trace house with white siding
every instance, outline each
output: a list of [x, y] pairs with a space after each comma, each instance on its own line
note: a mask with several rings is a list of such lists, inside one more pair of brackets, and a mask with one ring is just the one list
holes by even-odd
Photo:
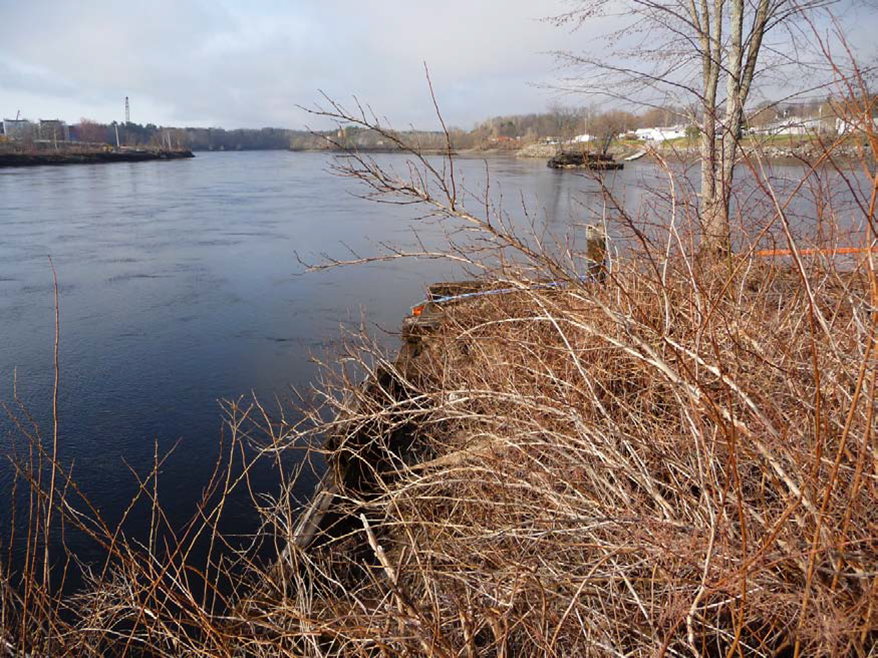
[[634, 134], [637, 139], [650, 142], [661, 142], [681, 138], [686, 136], [686, 126], [682, 125], [674, 125], [676, 126], [663, 127], [643, 128], [635, 130]]

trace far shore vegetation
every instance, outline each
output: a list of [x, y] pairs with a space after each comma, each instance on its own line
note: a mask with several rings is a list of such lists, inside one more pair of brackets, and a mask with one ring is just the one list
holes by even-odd
[[[548, 157], [561, 150], [594, 150], [608, 144], [611, 152], [629, 154], [644, 148], [647, 143], [660, 150], [690, 152], [697, 158], [701, 135], [697, 117], [684, 108], [675, 106], [643, 107], [639, 110], [613, 110], [603, 106], [575, 106], [554, 102], [544, 112], [494, 117], [481, 122], [471, 129], [451, 127], [448, 132], [453, 151], [492, 152], [514, 154], [524, 157]], [[342, 125], [332, 130], [297, 130], [281, 128], [238, 129], [186, 127], [161, 127], [154, 124], [122, 123], [101, 124], [88, 118], [66, 126], [65, 140], [56, 134], [43, 135], [38, 122], [32, 122], [31, 132], [13, 137], [0, 134], [0, 152], [76, 151], [119, 146], [124, 148], [211, 151], [283, 150], [306, 151], [355, 149], [379, 151], [399, 149], [378, 132], [354, 124]], [[741, 146], [773, 146], [797, 150], [845, 131], [838, 109], [830, 98], [805, 102], [763, 102], [748, 113]], [[446, 134], [441, 130], [406, 129], [394, 131], [407, 145], [426, 151], [446, 151]], [[660, 129], [650, 134], [643, 135], [644, 129]]]

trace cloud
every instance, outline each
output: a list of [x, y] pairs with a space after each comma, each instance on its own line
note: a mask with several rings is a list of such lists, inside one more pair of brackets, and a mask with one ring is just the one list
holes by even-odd
[[[440, 1], [384, 0], [355, 3], [345, 0], [248, 0], [157, 0], [121, 3], [110, 0], [30, 0], [9, 6], [0, 25], [0, 114], [12, 114], [20, 108], [29, 117], [59, 116], [72, 121], [84, 116], [106, 121], [122, 118], [124, 96], [130, 96], [133, 121], [170, 125], [320, 127], [319, 123], [296, 106], [310, 106], [320, 98], [318, 90], [347, 103], [355, 95], [397, 126], [436, 127], [423, 67], [426, 61], [447, 123], [465, 127], [492, 115], [542, 111], [554, 96], [540, 85], [557, 81], [565, 74], [556, 70], [550, 50], [592, 50], [605, 55], [623, 47], [625, 39], [636, 40], [635, 51], [649, 35], [637, 34], [604, 42], [600, 37], [610, 35], [606, 21], [571, 31], [542, 20], [571, 8], [570, 0], [444, 0]], [[616, 10], [608, 27], [622, 25], [627, 18]]]
[[88, 115], [101, 120], [119, 119], [124, 96], [130, 96], [134, 121], [170, 124], [301, 127], [309, 118], [296, 107], [317, 101], [319, 89], [344, 100], [355, 94], [400, 125], [432, 122], [432, 108], [422, 64], [428, 62], [438, 95], [451, 123], [468, 125], [491, 114], [541, 110], [547, 103], [546, 95], [529, 84], [548, 79], [553, 61], [541, 53], [577, 40], [539, 19], [562, 7], [560, 0], [541, 4], [523, 0], [495, 3], [449, 0], [441, 3], [381, 2], [354, 4], [340, 0], [296, 4], [266, 1], [251, 3], [161, 0], [144, 3], [121, 3], [99, 0], [77, 3], [31, 0], [6, 13], [0, 28], [0, 114], [14, 112], [13, 102], [31, 104], [21, 108], [26, 115], [59, 115], [74, 120], [77, 112], [94, 108]]

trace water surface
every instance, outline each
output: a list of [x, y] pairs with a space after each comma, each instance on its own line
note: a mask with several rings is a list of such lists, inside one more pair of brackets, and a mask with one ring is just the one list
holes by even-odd
[[[137, 485], [127, 465], [145, 474], [152, 464], [155, 441], [163, 453], [179, 440], [179, 446], [161, 474], [161, 496], [173, 518], [187, 518], [213, 467], [221, 424], [218, 401], [256, 394], [267, 399], [288, 397], [291, 387], [305, 390], [316, 375], [311, 356], [331, 353], [343, 325], [365, 321], [377, 337], [390, 345], [408, 308], [422, 299], [424, 285], [454, 273], [447, 263], [398, 261], [305, 275], [296, 257], [320, 262], [322, 253], [348, 259], [348, 247], [364, 255], [378, 252], [377, 242], [411, 243], [411, 209], [366, 202], [354, 195], [361, 190], [354, 181], [330, 175], [325, 154], [262, 153], [200, 153], [196, 159], [166, 162], [1, 170], [0, 182], [0, 400], [12, 403], [14, 390], [45, 429], [51, 429], [53, 318], [52, 275], [47, 257], [51, 254], [60, 282], [61, 337], [60, 458], [66, 464], [75, 464], [76, 479], [111, 522], [118, 519]], [[516, 198], [520, 187], [555, 220], [580, 212], [573, 198], [583, 185], [534, 161], [492, 160], [491, 175], [496, 192], [504, 191]], [[465, 159], [459, 163], [461, 180], [474, 190], [483, 187], [485, 162]], [[8, 452], [18, 431], [1, 415], [2, 451]], [[13, 471], [5, 460], [0, 465], [0, 492], [10, 492]], [[9, 506], [0, 503], [0, 529], [7, 526]], [[438, 231], [422, 226], [423, 239], [436, 242]], [[402, 158], [381, 156], [391, 166], [403, 167]]]
[[[137, 485], [126, 464], [144, 474], [151, 467], [155, 441], [163, 452], [179, 441], [178, 450], [162, 471], [161, 496], [172, 518], [181, 521], [190, 514], [213, 466], [221, 424], [218, 401], [256, 394], [266, 399], [287, 397], [291, 387], [306, 390], [317, 373], [310, 357], [332, 352], [342, 325], [364, 321], [389, 347], [407, 309], [421, 299], [426, 284], [458, 273], [442, 261], [394, 261], [303, 275], [295, 255], [318, 262], [324, 252], [340, 258], [377, 253], [379, 242], [410, 244], [415, 209], [364, 202], [354, 181], [329, 174], [327, 155], [304, 152], [201, 153], [193, 160], [124, 164], [0, 170], [0, 401], [12, 402], [14, 381], [20, 398], [46, 429], [51, 419], [53, 320], [52, 278], [47, 256], [51, 254], [60, 282], [61, 334], [61, 461], [74, 465], [77, 480], [111, 522], [118, 519]], [[600, 220], [598, 186], [584, 177], [547, 169], [542, 161], [492, 158], [489, 165], [493, 197], [523, 223], [522, 200], [538, 223], [562, 234], [584, 222]], [[662, 177], [651, 165], [636, 162], [612, 179], [624, 202], [636, 208], [645, 177], [654, 182]], [[457, 160], [459, 181], [473, 192], [484, 190], [487, 163], [474, 157]], [[2, 451], [8, 451], [18, 431], [0, 416]], [[6, 461], [0, 464], [0, 492], [9, 492], [13, 472]], [[0, 543], [8, 524], [9, 504], [0, 504]], [[421, 227], [427, 245], [441, 241], [436, 228]], [[132, 516], [132, 533], [141, 533], [148, 515]], [[387, 164], [404, 171], [403, 157], [379, 156]], [[783, 174], [795, 180], [797, 169]], [[270, 476], [261, 485], [272, 490]]]

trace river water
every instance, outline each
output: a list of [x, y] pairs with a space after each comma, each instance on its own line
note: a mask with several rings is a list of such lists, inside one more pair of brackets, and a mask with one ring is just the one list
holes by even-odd
[[[303, 275], [297, 257], [319, 263], [322, 253], [349, 258], [348, 247], [363, 255], [378, 253], [377, 242], [411, 243], [411, 209], [371, 203], [355, 196], [363, 190], [353, 181], [329, 173], [330, 157], [310, 152], [201, 153], [193, 160], [124, 164], [0, 170], [0, 401], [13, 404], [14, 390], [45, 431], [51, 433], [54, 315], [50, 255], [60, 284], [60, 460], [74, 467], [75, 479], [111, 523], [118, 520], [138, 485], [126, 463], [142, 474], [151, 468], [155, 441], [161, 453], [180, 443], [160, 475], [161, 499], [173, 520], [187, 519], [213, 468], [222, 422], [218, 401], [255, 394], [266, 400], [289, 397], [291, 387], [306, 389], [316, 373], [311, 357], [331, 354], [342, 327], [366, 321], [374, 334], [390, 346], [409, 307], [423, 298], [424, 285], [454, 273], [443, 261], [397, 261]], [[494, 187], [516, 199], [519, 189], [555, 220], [582, 213], [576, 201], [584, 182], [547, 169], [543, 162], [496, 159], [489, 164]], [[0, 544], [8, 527], [13, 470], [5, 459], [0, 464]], [[459, 163], [461, 181], [475, 189], [485, 180], [485, 162], [463, 158]], [[22, 446], [18, 429], [0, 412], [1, 452]], [[134, 536], [145, 526], [148, 508], [128, 523]], [[402, 158], [381, 156], [390, 166], [403, 166]], [[436, 230], [423, 228], [424, 240], [434, 240]]]
[[[286, 398], [291, 388], [306, 389], [317, 373], [310, 357], [331, 353], [343, 327], [365, 321], [378, 338], [390, 346], [408, 308], [423, 298], [424, 285], [457, 273], [442, 261], [395, 261], [306, 274], [296, 257], [320, 262], [322, 253], [347, 259], [349, 247], [361, 255], [377, 254], [379, 242], [410, 244], [414, 208], [374, 204], [357, 197], [358, 183], [329, 173], [330, 157], [313, 152], [202, 153], [190, 161], [0, 170], [0, 402], [13, 403], [14, 391], [46, 431], [51, 429], [54, 316], [50, 254], [59, 279], [61, 324], [60, 457], [109, 521], [117, 521], [138, 486], [126, 463], [142, 474], [151, 467], [155, 441], [161, 453], [180, 443], [161, 473], [161, 498], [172, 519], [181, 522], [190, 515], [212, 469], [222, 422], [218, 401], [255, 393], [264, 399]], [[494, 193], [521, 220], [521, 198], [541, 223], [560, 233], [579, 223], [595, 220], [596, 183], [581, 176], [546, 169], [544, 162], [494, 158], [487, 163]], [[632, 163], [616, 176], [625, 203], [635, 203], [644, 177], [659, 175], [650, 164]], [[12, 470], [6, 459], [0, 465], [0, 546], [8, 538]], [[457, 160], [459, 179], [472, 191], [484, 187], [486, 162], [475, 157]], [[0, 413], [0, 453], [21, 444], [17, 429]], [[149, 509], [133, 513], [129, 530], [135, 537], [144, 530]], [[380, 156], [385, 163], [402, 169], [405, 161], [399, 156]], [[422, 229], [427, 244], [438, 240], [436, 228]], [[268, 477], [260, 485], [269, 492], [275, 484]]]

